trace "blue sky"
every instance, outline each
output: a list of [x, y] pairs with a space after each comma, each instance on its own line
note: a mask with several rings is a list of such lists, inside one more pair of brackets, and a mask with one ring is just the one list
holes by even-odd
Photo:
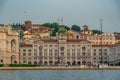
[[35, 23], [44, 24], [42, 23], [48, 22], [53, 23], [51, 22], [56, 22], [59, 17], [63, 16], [63, 24], [67, 25], [67, 26], [71, 27], [71, 25], [75, 24], [80, 26], [81, 27], [86, 24], [87, 25], [92, 29], [100, 29], [100, 20], [102, 17], [103, 21], [103, 31], [108, 32], [116, 32], [114, 31], [120, 32], [120, 28], [119, 30], [120, 24], [120, 16], [118, 2], [115, 2], [118, 0], [0, 0], [0, 23], [6, 24], [10, 24], [14, 22], [16, 23], [17, 22], [24, 23], [25, 20], [32, 20], [34, 24]]

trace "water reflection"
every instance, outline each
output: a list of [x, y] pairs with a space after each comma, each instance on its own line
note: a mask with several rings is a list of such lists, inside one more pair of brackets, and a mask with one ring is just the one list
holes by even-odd
[[14, 71], [0, 71], [0, 80], [120, 80], [119, 77], [120, 79], [119, 74], [120, 76], [120, 70], [110, 70], [112, 71], [106, 70], [84, 70], [86, 71], [82, 70], [14, 70], [16, 71], [12, 70]]

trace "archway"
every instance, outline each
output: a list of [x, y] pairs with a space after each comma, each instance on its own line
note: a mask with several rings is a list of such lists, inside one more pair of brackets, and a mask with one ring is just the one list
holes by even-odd
[[86, 65], [86, 61], [82, 61], [82, 65]]
[[77, 65], [81, 65], [81, 62], [79, 61], [78, 60]]
[[73, 60], [72, 65], [75, 66], [76, 64], [75, 60], [74, 62]]
[[58, 61], [55, 61], [55, 66], [59, 65], [58, 64]]
[[40, 67], [42, 65], [42, 61], [40, 59], [39, 63]]
[[47, 66], [47, 61], [46, 62], [45, 60], [44, 65]]
[[70, 65], [70, 62], [68, 60], [67, 64]]
[[29, 61], [28, 64], [31, 64], [31, 61]]
[[16, 60], [16, 56], [14, 55], [12, 55], [11, 58], [11, 64], [16, 64], [18, 62]]
[[37, 64], [37, 61], [34, 61], [34, 64]]
[[52, 66], [53, 65], [53, 61], [49, 61], [49, 65]]

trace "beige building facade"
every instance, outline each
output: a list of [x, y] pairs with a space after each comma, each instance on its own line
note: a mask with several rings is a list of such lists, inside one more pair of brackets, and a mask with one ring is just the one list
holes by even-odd
[[101, 45], [101, 41], [103, 45], [109, 45], [116, 44], [116, 39], [114, 33], [102, 33], [102, 35], [97, 34], [93, 35], [87, 35], [87, 40], [91, 42], [93, 42], [93, 44], [97, 45]]
[[110, 48], [108, 48], [114, 45], [101, 45], [103, 46], [99, 45], [93, 45], [92, 48], [92, 55], [93, 65], [105, 64], [108, 65], [110, 60], [109, 61], [110, 52]]
[[12, 32], [11, 26], [7, 25], [5, 26], [0, 26], [0, 64], [11, 64], [18, 63], [19, 59], [18, 50], [18, 33], [13, 31]]
[[[47, 66], [55, 66], [59, 65], [63, 66], [68, 65], [73, 65], [73, 66], [77, 65], [81, 66], [79, 65], [88, 65], [92, 64], [92, 60], [91, 56], [92, 52], [92, 43], [88, 41], [79, 39], [67, 39], [67, 38], [64, 34], [60, 34], [59, 40], [58, 38], [56, 39], [47, 39], [36, 41], [32, 44], [34, 46], [30, 48], [35, 50], [33, 50], [33, 54], [34, 60], [30, 63], [35, 64]], [[26, 57], [27, 59], [25, 60], [27, 60], [25, 64], [27, 64], [32, 60], [30, 60]], [[25, 53], [21, 52], [20, 55], [23, 55]], [[21, 51], [23, 47], [21, 47], [20, 50]], [[20, 56], [22, 57], [20, 59], [24, 57]]]

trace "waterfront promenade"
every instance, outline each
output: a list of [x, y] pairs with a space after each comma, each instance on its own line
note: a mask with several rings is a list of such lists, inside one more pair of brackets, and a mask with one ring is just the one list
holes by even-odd
[[120, 70], [120, 67], [114, 67], [100, 68], [92, 68], [94, 67], [90, 68], [86, 67], [87, 68], [82, 67], [84, 68], [78, 67], [0, 67], [0, 70]]

